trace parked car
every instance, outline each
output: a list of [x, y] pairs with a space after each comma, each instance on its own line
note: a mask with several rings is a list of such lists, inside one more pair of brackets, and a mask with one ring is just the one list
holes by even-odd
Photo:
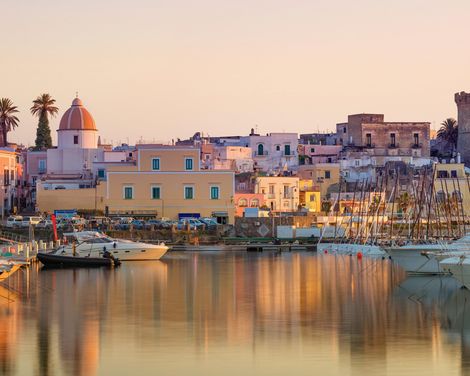
[[145, 225], [144, 221], [140, 220], [131, 220], [133, 221], [130, 224], [134, 229], [138, 230], [142, 230], [144, 229]]
[[51, 228], [52, 226], [52, 221], [49, 219], [43, 219], [35, 226], [38, 228]]
[[23, 217], [21, 216], [10, 216], [9, 218], [8, 216], [6, 223], [6, 227], [13, 228], [17, 228], [22, 226]]
[[152, 220], [148, 220], [145, 224], [145, 229], [160, 228], [162, 228], [162, 221], [160, 220], [154, 219], [150, 219]]
[[199, 220], [204, 223], [207, 227], [208, 228], [213, 228], [217, 227], [218, 223], [217, 222], [214, 218], [206, 217], [208, 218], [200, 218]]
[[131, 217], [121, 217], [119, 218], [118, 219], [119, 223], [124, 224], [129, 224], [135, 219]]
[[186, 229], [188, 224], [189, 224], [189, 229], [192, 230], [196, 230], [204, 227], [205, 225], [204, 223], [200, 221], [196, 218], [181, 218], [178, 222], [177, 226], [178, 230], [184, 230]]
[[28, 227], [31, 225], [36, 225], [41, 222], [41, 220], [44, 218], [37, 216], [25, 216], [27, 217], [23, 217], [23, 219], [21, 223], [21, 227]]

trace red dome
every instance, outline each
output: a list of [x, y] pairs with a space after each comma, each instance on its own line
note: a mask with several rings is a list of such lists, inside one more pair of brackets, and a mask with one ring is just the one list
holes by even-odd
[[66, 111], [62, 117], [60, 122], [59, 131], [64, 130], [97, 130], [94, 119], [85, 107], [84, 108], [82, 102], [79, 98], [75, 98], [72, 103], [72, 106]]

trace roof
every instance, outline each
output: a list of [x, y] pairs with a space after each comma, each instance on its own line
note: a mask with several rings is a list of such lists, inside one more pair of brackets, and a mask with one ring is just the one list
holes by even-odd
[[92, 130], [97, 131], [94, 119], [88, 111], [83, 105], [82, 101], [78, 97], [73, 100], [71, 107], [63, 114], [60, 122], [59, 131], [74, 130]]

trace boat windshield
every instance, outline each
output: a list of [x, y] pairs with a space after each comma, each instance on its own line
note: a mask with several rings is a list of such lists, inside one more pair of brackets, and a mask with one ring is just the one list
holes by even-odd
[[89, 244], [107, 243], [111, 243], [113, 242], [112, 239], [111, 239], [107, 237], [97, 237], [95, 238], [90, 238], [84, 241], [84, 243]]

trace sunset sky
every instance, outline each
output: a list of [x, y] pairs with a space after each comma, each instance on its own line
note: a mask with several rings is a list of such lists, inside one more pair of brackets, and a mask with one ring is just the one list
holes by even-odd
[[[42, 92], [49, 92], [57, 101], [61, 115], [70, 105], [76, 91], [94, 117], [101, 136], [108, 142], [163, 141], [191, 136], [196, 130], [215, 135], [247, 134], [257, 123], [259, 132], [291, 131], [301, 133], [332, 129], [336, 123], [344, 121], [349, 113], [380, 112], [390, 121], [431, 121], [436, 128], [444, 118], [457, 115], [453, 97], [456, 91], [470, 91], [470, 66], [469, 29], [470, 1], [398, 0], [390, 1], [352, 0], [265, 0], [197, 0], [154, 0], [6, 1], [2, 2], [2, 43], [0, 96], [11, 98], [20, 109], [20, 128], [11, 134], [10, 140], [33, 144], [37, 121], [30, 114], [31, 101]], [[60, 116], [50, 123], [55, 140]]]

